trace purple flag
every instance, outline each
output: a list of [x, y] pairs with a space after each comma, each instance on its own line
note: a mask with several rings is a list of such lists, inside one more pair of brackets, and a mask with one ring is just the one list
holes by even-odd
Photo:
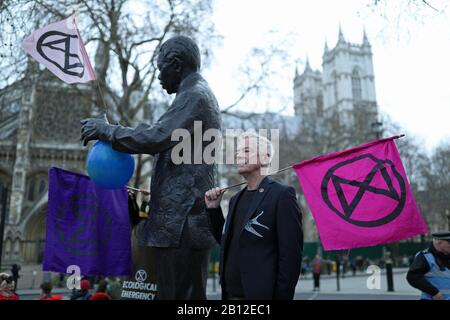
[[79, 267], [82, 275], [128, 275], [131, 271], [131, 234], [128, 210], [128, 196], [125, 188], [110, 190], [99, 188], [86, 176], [57, 168], [50, 168], [49, 173], [48, 208], [45, 252], [44, 257], [43, 270], [61, 273], [66, 273], [68, 266], [75, 265]]

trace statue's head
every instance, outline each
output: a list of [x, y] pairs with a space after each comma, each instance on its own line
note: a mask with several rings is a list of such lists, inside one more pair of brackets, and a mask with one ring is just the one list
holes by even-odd
[[157, 66], [160, 72], [158, 78], [160, 81], [163, 88], [170, 94], [177, 92], [180, 82], [189, 74], [193, 72], [199, 71], [201, 63], [200, 52], [196, 43], [191, 39], [185, 36], [175, 36], [163, 43], [160, 49], [157, 61]]

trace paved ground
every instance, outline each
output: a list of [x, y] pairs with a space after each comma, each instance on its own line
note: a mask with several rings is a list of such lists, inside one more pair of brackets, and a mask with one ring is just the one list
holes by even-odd
[[[388, 294], [387, 289], [387, 278], [384, 271], [383, 273], [382, 271], [380, 281], [380, 289], [369, 289], [367, 286], [367, 281], [370, 274], [361, 273], [354, 277], [348, 274], [345, 278], [340, 278], [340, 292], [345, 293], [374, 294]], [[394, 270], [394, 294], [411, 295], [419, 296], [420, 292], [409, 285], [406, 280], [407, 269], [405, 268]], [[321, 292], [332, 293], [337, 293], [337, 282], [335, 276], [327, 276], [321, 278], [321, 284], [320, 288]], [[301, 293], [308, 293], [312, 292], [313, 286], [313, 281], [310, 276], [300, 280], [296, 288], [296, 292]]]
[[319, 293], [297, 293], [295, 296], [295, 300], [418, 300], [418, 295], [405, 295], [397, 293], [388, 293], [372, 294], [350, 293], [327, 293], [321, 292]]
[[[372, 290], [367, 288], [367, 279], [369, 275], [361, 273], [354, 277], [349, 275], [340, 280], [340, 291], [337, 292], [336, 277], [324, 275], [321, 280], [321, 287], [320, 292], [312, 292], [313, 282], [310, 276], [301, 278], [296, 288], [295, 300], [300, 300], [418, 300], [421, 292], [409, 286], [406, 280], [406, 269], [396, 269], [394, 272], [394, 292], [387, 292], [387, 282], [385, 273], [381, 273], [381, 288]], [[220, 287], [216, 278], [215, 286], [213, 279], [209, 279], [207, 291], [209, 300], [220, 300]], [[22, 300], [36, 300], [39, 296], [39, 289], [20, 289], [18, 292]], [[66, 289], [55, 289], [54, 292], [66, 296], [70, 296], [70, 291]]]
[[[394, 269], [394, 292], [387, 292], [387, 280], [384, 271], [381, 275], [381, 285], [380, 289], [368, 289], [367, 284], [368, 274], [360, 273], [354, 277], [349, 274], [344, 278], [340, 280], [340, 291], [337, 291], [337, 284], [336, 277], [326, 275], [321, 278], [321, 288], [319, 292], [313, 292], [313, 281], [311, 276], [301, 278], [296, 288], [295, 300], [419, 300], [420, 292], [409, 285], [406, 280], [406, 275], [407, 269]], [[210, 299], [220, 299], [220, 294], [209, 293]]]

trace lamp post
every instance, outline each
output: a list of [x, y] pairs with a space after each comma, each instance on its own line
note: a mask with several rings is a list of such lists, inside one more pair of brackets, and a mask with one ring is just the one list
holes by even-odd
[[341, 256], [340, 253], [337, 252], [335, 256], [336, 270], [336, 279], [337, 291], [340, 291], [340, 260]]

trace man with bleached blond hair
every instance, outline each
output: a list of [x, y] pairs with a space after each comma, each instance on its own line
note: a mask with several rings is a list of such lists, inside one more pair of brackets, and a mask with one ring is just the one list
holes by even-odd
[[293, 299], [301, 268], [303, 244], [302, 216], [297, 202], [295, 188], [276, 182], [268, 176], [268, 170], [274, 152], [271, 143], [265, 138], [252, 133], [245, 133], [238, 137], [237, 152], [237, 171], [246, 180], [247, 186], [230, 198], [229, 212], [225, 220], [220, 204], [225, 189], [213, 188], [205, 193], [205, 201], [213, 233], [221, 248], [220, 278], [222, 287], [222, 298], [228, 300], [259, 299]]

